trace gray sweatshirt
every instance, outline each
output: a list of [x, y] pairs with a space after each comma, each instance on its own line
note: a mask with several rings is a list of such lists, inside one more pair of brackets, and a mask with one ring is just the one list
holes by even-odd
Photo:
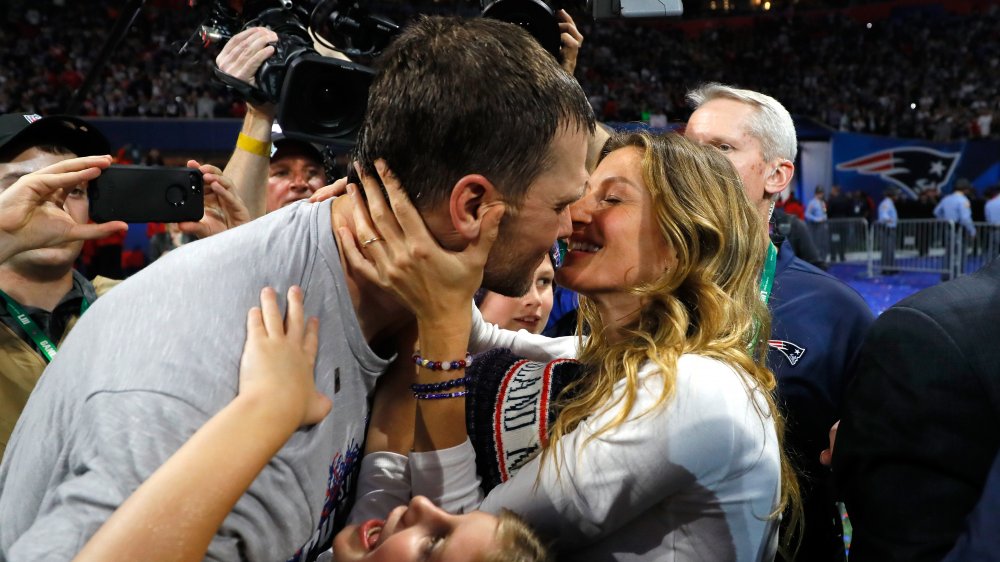
[[311, 559], [326, 548], [346, 514], [362, 447], [370, 392], [387, 363], [367, 347], [348, 293], [331, 229], [330, 202], [318, 205], [296, 204], [228, 232], [179, 248], [110, 292], [87, 311], [42, 376], [17, 425], [0, 468], [0, 561], [70, 560], [114, 510], [211, 416], [230, 402], [237, 393], [239, 364], [246, 335], [246, 311], [258, 304], [261, 287], [272, 285], [283, 298], [290, 284], [300, 284], [305, 291], [305, 313], [320, 318], [320, 347], [315, 370], [317, 388], [333, 399], [333, 411], [318, 425], [296, 432], [238, 502], [211, 544], [207, 559], [266, 561]]

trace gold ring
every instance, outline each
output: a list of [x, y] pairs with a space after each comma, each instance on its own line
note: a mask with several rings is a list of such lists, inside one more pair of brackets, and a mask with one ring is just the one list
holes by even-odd
[[379, 236], [375, 236], [363, 242], [362, 241], [361, 247], [364, 248], [375, 242], [385, 240]]

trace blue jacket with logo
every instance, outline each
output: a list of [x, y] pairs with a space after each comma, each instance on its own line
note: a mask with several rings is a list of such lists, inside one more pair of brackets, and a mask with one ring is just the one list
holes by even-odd
[[772, 318], [771, 337], [769, 341], [768, 366], [775, 374], [778, 385], [779, 406], [786, 417], [786, 449], [790, 451], [793, 464], [805, 477], [799, 479], [805, 501], [805, 535], [797, 560], [844, 560], [839, 521], [833, 517], [835, 496], [832, 492], [828, 468], [820, 465], [818, 459], [820, 452], [828, 447], [829, 429], [840, 418], [843, 397], [866, 331], [875, 318], [864, 299], [850, 287], [831, 275], [797, 258], [788, 242], [781, 241], [772, 293], [769, 302]]

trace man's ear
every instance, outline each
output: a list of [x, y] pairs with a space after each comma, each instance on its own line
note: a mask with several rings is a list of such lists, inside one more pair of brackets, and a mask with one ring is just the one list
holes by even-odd
[[765, 191], [772, 196], [781, 192], [790, 184], [794, 174], [794, 164], [788, 160], [782, 159], [777, 162], [765, 182]]
[[452, 225], [455, 231], [459, 236], [467, 241], [475, 240], [480, 236], [481, 223], [485, 210], [491, 205], [500, 201], [499, 194], [493, 184], [484, 176], [477, 174], [472, 174], [461, 177], [453, 188], [449, 201], [449, 209]]

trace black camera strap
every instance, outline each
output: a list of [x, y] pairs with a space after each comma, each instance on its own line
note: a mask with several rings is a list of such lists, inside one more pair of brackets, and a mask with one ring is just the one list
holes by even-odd
[[273, 103], [276, 103], [263, 90], [249, 83], [245, 82], [223, 72], [217, 66], [213, 68], [215, 76], [219, 80], [230, 89], [236, 92], [241, 98], [250, 103], [257, 106]]

